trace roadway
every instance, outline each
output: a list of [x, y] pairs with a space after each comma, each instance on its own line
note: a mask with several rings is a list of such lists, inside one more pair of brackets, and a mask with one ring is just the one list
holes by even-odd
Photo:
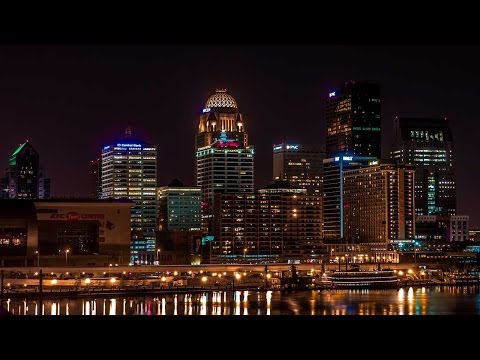
[[[96, 267], [83, 266], [79, 267], [68, 266], [56, 267], [40, 267], [44, 273], [52, 273], [59, 274], [68, 272], [73, 273], [82, 273], [80, 272], [92, 273], [96, 275], [109, 274], [116, 274], [124, 272], [131, 273], [150, 273], [161, 272], [161, 273], [177, 271], [179, 273], [191, 271], [194, 272], [243, 272], [247, 271], [256, 272], [265, 272], [265, 265], [269, 271], [284, 271], [291, 270], [291, 264], [284, 264], [276, 263], [274, 264], [227, 264], [181, 265], [155, 265], [149, 266], [145, 265], [139, 266], [128, 266], [128, 265]], [[338, 264], [295, 264], [297, 271], [309, 271], [312, 269], [318, 271], [322, 270], [322, 266], [327, 270], [339, 270]], [[390, 263], [386, 264], [380, 264], [381, 268], [387, 268], [400, 270], [413, 269], [418, 269], [418, 263], [405, 263], [395, 264]], [[33, 273], [37, 272], [39, 268], [35, 267], [3, 267], [2, 269], [6, 275], [12, 271], [24, 273]], [[365, 270], [372, 270], [378, 268], [378, 264], [369, 263], [360, 265], [360, 269]], [[428, 264], [428, 268], [436, 268], [435, 264]], [[340, 269], [345, 271], [345, 264], [341, 264]]]

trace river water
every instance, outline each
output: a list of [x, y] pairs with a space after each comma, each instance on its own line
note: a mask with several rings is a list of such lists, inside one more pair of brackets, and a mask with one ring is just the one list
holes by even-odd
[[169, 294], [155, 296], [58, 299], [33, 300], [29, 299], [3, 299], [3, 307], [15, 315], [182, 315], [342, 315], [480, 315], [480, 290], [479, 286], [449, 287], [438, 286], [433, 288], [404, 288], [397, 290], [351, 290], [283, 292], [275, 291], [260, 292], [250, 291]]

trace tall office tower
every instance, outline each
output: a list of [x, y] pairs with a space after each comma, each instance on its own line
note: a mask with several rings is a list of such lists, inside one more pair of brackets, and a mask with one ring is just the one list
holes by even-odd
[[326, 155], [328, 158], [338, 156], [339, 152], [351, 156], [369, 156], [381, 158], [381, 135], [380, 88], [378, 84], [370, 82], [358, 82], [352, 81], [344, 84], [337, 90], [331, 90], [326, 101]]
[[202, 191], [202, 200], [212, 205], [215, 192], [249, 194], [254, 192], [254, 150], [252, 146], [246, 147], [231, 139], [227, 139], [227, 132], [221, 131], [219, 137], [211, 145], [200, 148], [196, 154], [196, 165], [197, 172], [196, 176], [197, 186], [201, 187]]
[[277, 182], [260, 190], [255, 194], [215, 194], [214, 210], [215, 216], [215, 239], [209, 243], [210, 259], [204, 259], [213, 263], [245, 262], [252, 263], [277, 262], [293, 262], [310, 261], [319, 262], [323, 248], [321, 240], [322, 231], [320, 214], [321, 210], [321, 197], [317, 195], [306, 195], [306, 190], [293, 187], [285, 182]]
[[414, 177], [415, 173], [415, 165], [402, 165], [383, 163], [379, 165], [344, 172], [344, 215], [345, 223], [344, 232], [346, 241], [353, 244], [368, 243], [388, 243], [392, 240], [414, 239], [415, 235]]
[[317, 144], [308, 145], [306, 144], [289, 144], [284, 143], [273, 146], [273, 180], [283, 180], [287, 181], [294, 186], [302, 188], [307, 190], [307, 194], [312, 195], [318, 195], [323, 193], [323, 180], [322, 176], [323, 162], [325, 158], [325, 150], [324, 146]]
[[157, 150], [156, 146], [131, 137], [131, 127], [127, 127], [124, 138], [103, 147], [102, 151], [101, 162], [102, 175], [101, 180], [101, 198], [106, 199], [110, 198], [114, 199], [125, 198], [135, 201], [135, 205], [131, 211], [131, 250], [130, 257], [132, 263], [145, 264], [153, 263], [155, 254], [155, 232], [157, 220], [157, 197], [156, 193], [157, 171]]
[[324, 194], [323, 201], [323, 227], [324, 241], [332, 243], [341, 242], [345, 240], [344, 222], [345, 207], [344, 196], [343, 179], [345, 171], [358, 169], [364, 167], [378, 164], [378, 160], [374, 157], [365, 157], [345, 156], [341, 155], [332, 158], [324, 159], [323, 164]]
[[201, 189], [198, 187], [187, 187], [176, 179], [167, 186], [157, 188], [158, 208], [159, 206], [158, 231], [171, 231], [175, 230], [186, 231], [199, 231], [201, 228]]
[[39, 154], [28, 141], [16, 148], [10, 158], [9, 166], [6, 170], [6, 174], [2, 181], [2, 198], [8, 198], [29, 199], [50, 198], [50, 179], [45, 178], [43, 169], [40, 165]]
[[213, 204], [215, 192], [236, 193], [254, 193], [254, 148], [248, 144], [248, 137], [245, 131], [245, 117], [240, 113], [235, 99], [224, 89], [217, 89], [207, 100], [200, 116], [199, 126], [195, 141], [196, 147], [195, 177], [197, 186], [202, 187], [202, 231], [212, 234], [213, 230]]
[[90, 198], [99, 199], [101, 196], [101, 159], [99, 158], [91, 161], [90, 168]]
[[445, 119], [419, 118], [395, 118], [395, 137], [391, 157], [401, 163], [416, 165], [415, 184], [415, 197], [416, 215], [456, 215], [456, 188], [453, 139], [449, 121]]

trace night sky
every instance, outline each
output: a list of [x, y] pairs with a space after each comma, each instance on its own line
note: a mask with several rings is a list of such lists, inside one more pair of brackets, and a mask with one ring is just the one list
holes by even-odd
[[2, 46], [0, 50], [0, 166], [7, 167], [9, 156], [17, 145], [28, 139], [39, 153], [47, 174], [52, 180], [53, 196], [87, 196], [89, 191], [89, 165], [91, 160], [99, 156], [102, 145], [122, 136], [126, 123], [131, 122], [134, 135], [158, 145], [158, 185], [165, 185], [174, 177], [189, 185], [193, 185], [194, 167], [194, 137], [203, 105], [215, 88], [225, 88], [236, 99], [241, 112], [248, 116], [246, 127], [250, 141], [256, 148], [256, 186], [262, 186], [270, 181], [272, 169], [272, 144], [282, 141], [324, 143], [324, 100], [330, 89], [347, 80], [371, 80], [381, 84], [383, 155], [388, 154], [392, 138], [394, 116], [431, 117], [448, 117], [451, 121], [456, 149], [458, 214], [471, 215], [471, 226], [480, 226], [480, 192], [476, 189], [480, 174], [480, 157], [475, 149], [479, 142], [480, 47], [430, 47], [278, 46], [235, 47], [109, 46]]

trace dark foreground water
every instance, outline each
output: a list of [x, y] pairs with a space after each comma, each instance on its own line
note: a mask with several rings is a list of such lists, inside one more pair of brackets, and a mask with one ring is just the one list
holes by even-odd
[[3, 301], [3, 306], [13, 315], [215, 315], [382, 315], [444, 315], [449, 314], [480, 315], [480, 288], [476, 286], [465, 287], [406, 288], [398, 290], [347, 290], [325, 291], [303, 291], [287, 293], [276, 291], [259, 292], [251, 291], [222, 292], [185, 294], [171, 294], [159, 296], [98, 298], [54, 299], [34, 300], [8, 299]]

